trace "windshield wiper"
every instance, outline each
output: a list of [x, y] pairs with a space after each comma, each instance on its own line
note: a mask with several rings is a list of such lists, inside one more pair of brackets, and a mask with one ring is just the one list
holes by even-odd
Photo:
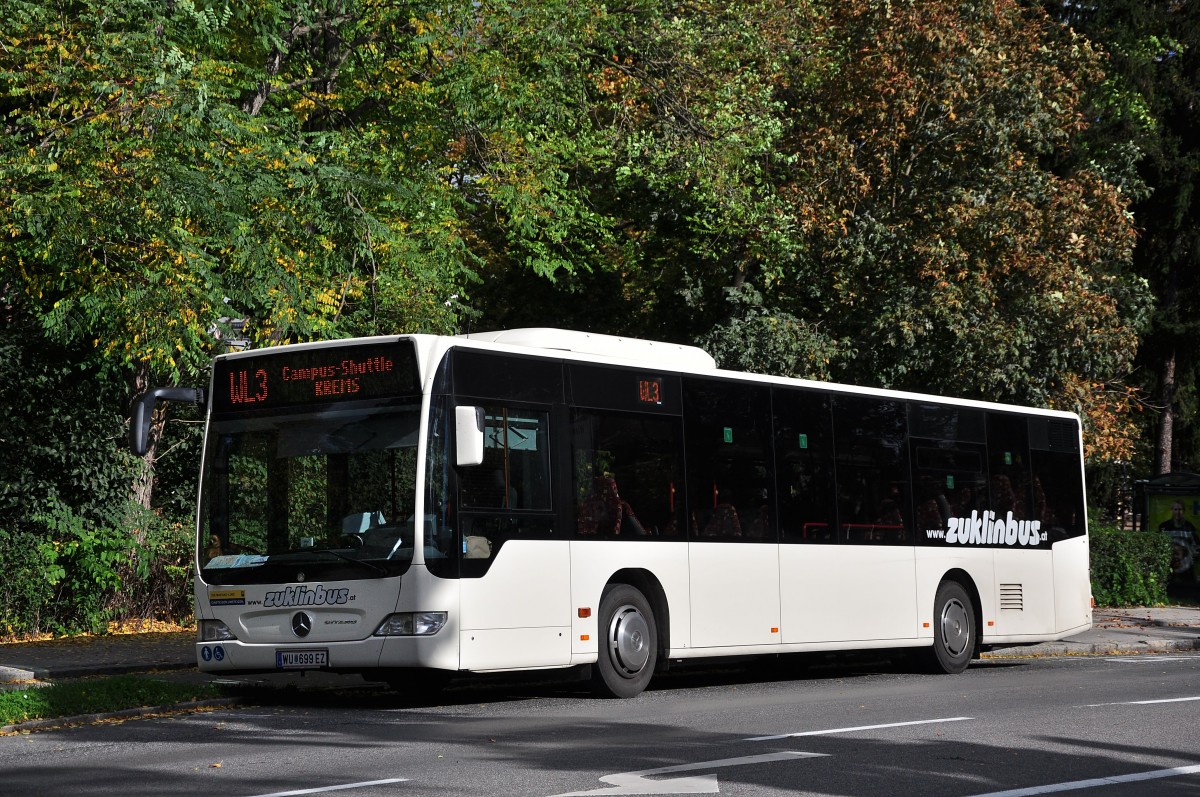
[[344, 561], [359, 565], [384, 575], [388, 575], [389, 571], [385, 568], [366, 560], [357, 559], [327, 548], [309, 548], [303, 550], [303, 552], [320, 553], [328, 554]]

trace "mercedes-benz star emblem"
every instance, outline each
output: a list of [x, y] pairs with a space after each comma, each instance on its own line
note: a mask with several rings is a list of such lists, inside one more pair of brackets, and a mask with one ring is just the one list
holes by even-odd
[[298, 637], [306, 637], [310, 632], [312, 628], [312, 621], [309, 615], [304, 612], [298, 612], [291, 618], [291, 625], [293, 633]]

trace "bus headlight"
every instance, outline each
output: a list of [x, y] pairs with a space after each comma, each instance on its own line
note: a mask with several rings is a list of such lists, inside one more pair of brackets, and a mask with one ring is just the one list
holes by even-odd
[[215, 620], [201, 620], [199, 623], [199, 635], [200, 641], [206, 642], [237, 640], [237, 637], [223, 621]]
[[448, 615], [446, 612], [408, 612], [391, 614], [381, 623], [374, 633], [379, 636], [398, 636], [433, 635], [440, 631], [446, 623]]

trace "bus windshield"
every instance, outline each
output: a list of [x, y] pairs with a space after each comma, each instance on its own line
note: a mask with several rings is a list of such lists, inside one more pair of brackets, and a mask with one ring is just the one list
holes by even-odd
[[418, 403], [382, 409], [295, 414], [213, 422], [208, 436], [200, 513], [199, 561], [204, 580], [210, 583], [263, 583], [296, 580], [297, 567], [309, 579], [367, 578], [398, 574], [407, 568], [413, 556], [415, 478], [420, 407]]

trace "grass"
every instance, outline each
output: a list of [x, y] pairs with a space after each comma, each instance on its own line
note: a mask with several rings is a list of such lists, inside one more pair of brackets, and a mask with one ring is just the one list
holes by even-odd
[[126, 710], [132, 708], [165, 706], [184, 702], [220, 697], [223, 693], [218, 687], [207, 684], [193, 684], [163, 681], [151, 677], [132, 675], [123, 675], [62, 682], [39, 688], [0, 693], [0, 726], [12, 725], [32, 720], [49, 719]]

